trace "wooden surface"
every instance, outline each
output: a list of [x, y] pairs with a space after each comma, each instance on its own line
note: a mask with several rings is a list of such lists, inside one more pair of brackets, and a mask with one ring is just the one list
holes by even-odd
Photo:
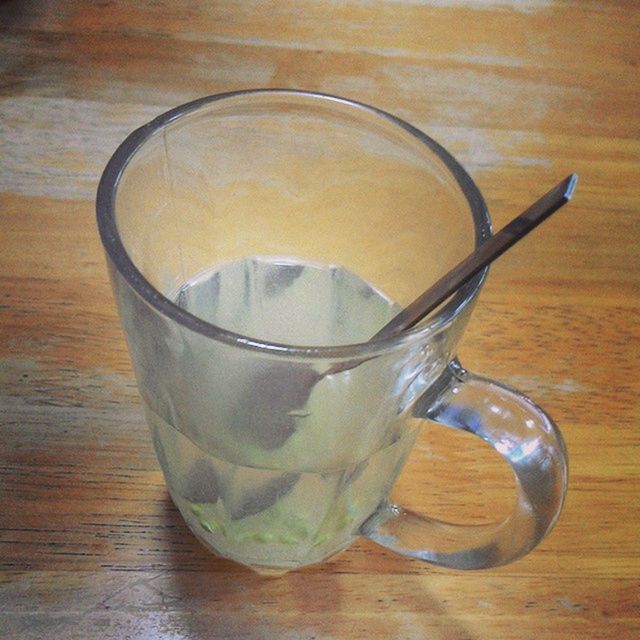
[[[636, 1], [556, 0], [267, 0], [167, 1], [5, 0], [0, 3], [0, 494], [0, 638], [122, 639], [126, 638], [351, 639], [640, 638], [640, 457], [639, 453], [640, 223], [640, 7]], [[472, 574], [443, 570], [400, 558], [363, 540], [324, 565], [269, 580], [207, 553], [187, 530], [168, 496], [147, 435], [95, 228], [93, 199], [99, 173], [117, 144], [130, 130], [170, 107], [204, 94], [256, 86], [283, 86], [332, 92], [371, 103], [403, 116], [453, 150], [483, 190], [497, 228], [572, 170], [581, 175], [574, 201], [494, 265], [459, 353], [464, 365], [520, 387], [551, 412], [565, 435], [571, 462], [570, 488], [563, 514], [550, 536], [526, 558], [506, 567]], [[461, 434], [433, 431], [423, 435], [396, 492], [411, 507], [460, 521], [480, 522], [509, 508], [510, 475], [488, 450]]]

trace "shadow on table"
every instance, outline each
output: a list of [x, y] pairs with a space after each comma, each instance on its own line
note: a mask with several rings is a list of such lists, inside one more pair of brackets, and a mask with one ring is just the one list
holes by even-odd
[[[425, 640], [473, 640], [473, 636], [425, 588], [428, 570], [424, 566], [387, 552], [366, 541], [360, 542], [325, 563], [275, 577], [260, 576], [247, 568], [216, 556], [205, 548], [189, 530], [167, 493], [164, 513], [174, 533], [169, 553], [170, 571], [161, 579], [168, 582], [162, 586], [173, 610], [171, 628], [186, 638], [221, 637], [248, 640], [331, 640], [339, 638], [418, 638]], [[412, 590], [407, 589], [405, 582], [407, 574], [425, 575], [425, 580], [413, 580]]]

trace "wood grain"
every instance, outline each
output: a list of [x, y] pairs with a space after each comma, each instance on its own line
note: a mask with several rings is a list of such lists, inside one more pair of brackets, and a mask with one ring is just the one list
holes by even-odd
[[[640, 12], [636, 1], [554, 0], [444, 0], [400, 2], [389, 0], [221, 0], [216, 2], [158, 1], [3, 0], [0, 4], [0, 491], [0, 638], [125, 638], [342, 639], [637, 638], [640, 633], [640, 459], [639, 454], [640, 206]], [[205, 94], [256, 86], [282, 86], [326, 91], [369, 102], [409, 119], [453, 151], [481, 187], [498, 229], [565, 174], [578, 172], [581, 182], [572, 202], [494, 264], [459, 352], [464, 365], [521, 388], [549, 411], [564, 432], [570, 457], [570, 487], [564, 512], [550, 536], [524, 559], [500, 569], [464, 574], [407, 561], [363, 540], [323, 565], [269, 580], [206, 552], [189, 533], [167, 495], [144, 422], [95, 227], [93, 201], [99, 175], [110, 154], [129, 131], [169, 107]], [[457, 521], [482, 522], [509, 509], [513, 478], [500, 460], [467, 436], [436, 428], [424, 432], [394, 493], [412, 508]]]

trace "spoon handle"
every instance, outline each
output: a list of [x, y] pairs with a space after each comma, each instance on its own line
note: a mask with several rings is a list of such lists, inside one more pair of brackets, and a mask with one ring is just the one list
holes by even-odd
[[486, 240], [474, 251], [398, 314], [370, 339], [376, 339], [404, 331], [414, 326], [481, 270], [501, 255], [553, 213], [569, 201], [576, 187], [577, 175], [571, 174], [562, 181], [504, 227]]

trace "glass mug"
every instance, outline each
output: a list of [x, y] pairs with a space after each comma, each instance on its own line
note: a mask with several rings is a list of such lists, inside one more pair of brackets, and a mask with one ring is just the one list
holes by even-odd
[[[132, 133], [115, 152], [102, 175], [97, 197], [97, 216], [114, 292], [157, 456], [173, 500], [192, 531], [210, 550], [264, 573], [277, 573], [325, 560], [362, 535], [403, 555], [458, 569], [479, 569], [507, 563], [529, 552], [553, 526], [561, 509], [567, 484], [567, 460], [562, 438], [551, 419], [528, 398], [504, 385], [464, 371], [454, 354], [487, 272], [480, 273], [416, 328], [391, 337], [369, 340], [388, 320], [492, 233], [484, 200], [470, 177], [444, 148], [408, 123], [375, 108], [338, 97], [290, 90], [252, 90], [207, 97], [173, 109]], [[390, 503], [387, 497], [421, 429], [435, 422], [477, 434], [511, 464], [516, 480], [516, 506], [504, 521], [484, 526], [455, 525], [431, 519]]]

